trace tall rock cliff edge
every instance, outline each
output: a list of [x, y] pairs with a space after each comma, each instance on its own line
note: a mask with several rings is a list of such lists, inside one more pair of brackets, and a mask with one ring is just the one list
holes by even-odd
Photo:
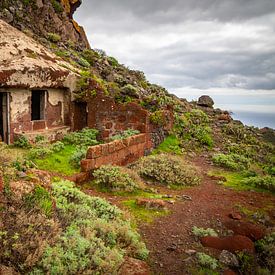
[[49, 33], [58, 34], [61, 38], [62, 41], [76, 45], [79, 49], [90, 48], [90, 46], [83, 28], [77, 24], [77, 22], [73, 20], [73, 15], [76, 10], [81, 4], [82, 0], [0, 0], [0, 18], [20, 30], [24, 32], [30, 33], [38, 38], [42, 43], [44, 38], [45, 40]]

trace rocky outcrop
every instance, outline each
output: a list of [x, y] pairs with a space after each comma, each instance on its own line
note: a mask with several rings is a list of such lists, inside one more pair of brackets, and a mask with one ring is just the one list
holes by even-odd
[[71, 91], [75, 89], [77, 75], [72, 71], [74, 70], [71, 65], [47, 50], [47, 49], [28, 36], [14, 28], [5, 22], [0, 20], [0, 88], [19, 88], [67, 88]]
[[213, 99], [210, 96], [205, 95], [201, 96], [198, 100], [198, 103], [196, 103], [200, 106], [212, 108], [214, 104], [214, 103]]
[[0, 18], [20, 30], [31, 33], [39, 38], [47, 38], [48, 33], [54, 33], [60, 35], [61, 39], [64, 43], [73, 43], [78, 49], [90, 48], [90, 46], [84, 31], [72, 18], [75, 11], [81, 4], [82, 0], [49, 0], [45, 1], [39, 0], [28, 1], [18, 0], [0, 0]]

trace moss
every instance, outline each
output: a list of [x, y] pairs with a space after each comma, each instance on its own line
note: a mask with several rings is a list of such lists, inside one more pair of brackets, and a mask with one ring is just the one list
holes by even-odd
[[125, 206], [129, 209], [130, 213], [135, 217], [138, 222], [142, 222], [151, 223], [156, 219], [160, 217], [168, 215], [170, 212], [167, 210], [161, 210], [147, 209], [143, 207], [137, 205], [135, 200], [131, 199], [130, 200], [124, 201], [123, 204]]
[[181, 155], [182, 153], [182, 151], [180, 147], [180, 143], [178, 139], [175, 135], [171, 135], [167, 137], [157, 148], [153, 150], [152, 154], [167, 153], [173, 153], [177, 155]]
[[65, 148], [59, 152], [51, 154], [45, 158], [43, 159], [35, 159], [34, 162], [38, 167], [40, 169], [52, 172], [62, 173], [61, 174], [69, 176], [79, 172], [80, 170], [76, 168], [73, 167], [70, 163], [70, 157], [72, 156], [76, 149], [76, 147], [72, 145], [65, 145]]

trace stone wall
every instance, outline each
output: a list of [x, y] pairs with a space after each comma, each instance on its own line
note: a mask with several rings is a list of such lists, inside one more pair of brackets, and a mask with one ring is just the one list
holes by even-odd
[[112, 165], [126, 165], [135, 161], [139, 158], [145, 155], [146, 151], [151, 149], [153, 145], [151, 141], [150, 135], [146, 134], [139, 134], [126, 139], [113, 141], [112, 142], [95, 146], [89, 148], [87, 152], [86, 159], [81, 161], [81, 169], [83, 173], [88, 173], [100, 167], [100, 166], [109, 164]]

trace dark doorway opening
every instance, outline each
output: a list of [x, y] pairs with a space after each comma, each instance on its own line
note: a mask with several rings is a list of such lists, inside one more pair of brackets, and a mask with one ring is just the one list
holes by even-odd
[[0, 93], [0, 141], [8, 142], [7, 141], [8, 137], [7, 132], [8, 127], [8, 123], [7, 102], [7, 93]]
[[88, 118], [87, 107], [87, 103], [85, 102], [74, 102], [74, 130], [76, 131], [81, 130], [86, 127], [88, 126]]
[[39, 120], [44, 120], [45, 118], [45, 91], [34, 90], [32, 91], [31, 102], [31, 119], [32, 121]]

